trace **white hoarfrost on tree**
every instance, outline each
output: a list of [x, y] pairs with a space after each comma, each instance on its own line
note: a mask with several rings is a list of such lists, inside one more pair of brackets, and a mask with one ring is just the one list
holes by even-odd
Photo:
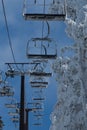
[[[74, 39], [74, 44], [71, 46], [67, 46], [61, 49], [61, 54], [59, 58], [53, 63], [53, 69], [56, 74], [56, 78], [58, 85], [58, 100], [51, 115], [51, 118], [52, 124], [50, 128], [50, 130], [87, 130], [87, 0], [66, 0], [67, 6], [67, 12], [66, 23], [67, 27], [66, 31], [68, 35], [69, 36]], [[66, 53], [67, 52], [71, 52], [71, 54], [69, 53], [67, 53], [68, 54], [66, 58]], [[57, 1], [59, 0], [55, 0]]]

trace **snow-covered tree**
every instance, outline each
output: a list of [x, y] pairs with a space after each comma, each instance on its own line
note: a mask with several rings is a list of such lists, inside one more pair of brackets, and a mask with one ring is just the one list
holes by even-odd
[[[53, 113], [51, 115], [52, 124], [50, 130], [87, 130], [87, 79], [86, 81], [87, 73], [87, 0], [66, 0], [67, 4], [67, 12], [66, 23], [67, 27], [66, 31], [68, 35], [69, 36], [74, 39], [74, 44], [71, 46], [62, 48], [61, 51], [61, 56], [55, 61], [53, 65], [53, 69], [56, 74], [56, 78], [58, 86], [58, 101], [55, 106], [54, 109]], [[71, 55], [69, 54], [66, 58], [64, 53], [67, 51], [72, 51]], [[57, 1], [59, 0], [55, 0]]]

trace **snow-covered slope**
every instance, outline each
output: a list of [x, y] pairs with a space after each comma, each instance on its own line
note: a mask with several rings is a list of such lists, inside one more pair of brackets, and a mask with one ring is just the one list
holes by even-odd
[[[58, 102], [57, 102], [51, 115], [51, 119], [52, 123], [50, 130], [87, 130], [87, 0], [66, 0], [67, 8], [67, 15], [65, 23], [66, 23], [67, 27], [66, 29], [67, 35], [74, 39], [75, 43], [74, 41], [73, 46], [66, 47], [61, 49], [61, 56], [59, 57], [58, 58], [53, 65], [53, 69], [56, 74], [56, 76], [58, 87], [58, 92], [57, 90], [58, 96]], [[64, 53], [67, 51], [72, 51], [72, 55], [67, 55], [67, 57], [65, 57]], [[55, 0], [57, 1], [59, 0]]]

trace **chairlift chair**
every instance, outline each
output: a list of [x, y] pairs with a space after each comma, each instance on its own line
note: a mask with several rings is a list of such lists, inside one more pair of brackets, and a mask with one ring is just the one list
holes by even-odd
[[0, 88], [0, 96], [13, 96], [14, 94], [13, 88], [10, 86], [4, 86]]
[[43, 117], [44, 116], [34, 115], [34, 118], [36, 118], [36, 120], [41, 120]]
[[11, 118], [12, 122], [14, 123], [18, 123], [19, 121], [19, 117], [14, 116], [14, 117]]
[[11, 77], [13, 78], [14, 76], [14, 69], [8, 69], [6, 73], [5, 72], [6, 76]]
[[26, 52], [27, 58], [32, 59], [56, 59], [57, 57], [57, 47], [55, 42], [49, 38], [44, 39], [46, 38], [34, 38], [30, 40], [29, 40], [27, 44]]
[[8, 69], [6, 73], [5, 72], [6, 76], [13, 78], [15, 77], [13, 76], [19, 74], [19, 72], [13, 69]]
[[19, 113], [15, 111], [16, 112], [9, 112], [7, 113], [11, 116], [17, 116]]
[[6, 106], [4, 107], [11, 108], [16, 108], [17, 106], [17, 104], [11, 104], [13, 103], [9, 104], [8, 103], [4, 105]]
[[10, 97], [8, 96], [13, 96], [14, 94], [14, 92], [8, 92], [10, 93], [6, 93], [6, 96]]
[[18, 104], [16, 99], [12, 97], [9, 101], [8, 103], [5, 103], [5, 107], [10, 108], [14, 109], [12, 108], [17, 109], [19, 108], [19, 102]]
[[43, 109], [44, 108], [37, 107], [36, 106], [35, 111], [42, 111]]
[[66, 4], [65, 0], [64, 1], [64, 3], [62, 0], [61, 4], [56, 2], [54, 1], [56, 0], [48, 0], [50, 1], [46, 0], [40, 0], [42, 1], [38, 0], [24, 0], [23, 17], [24, 15], [25, 20], [50, 20], [48, 21], [53, 20], [60, 20], [58, 21], [63, 20], [64, 22], [66, 15]]
[[2, 89], [4, 88], [2, 87], [0, 87], [0, 96], [5, 96], [6, 95], [6, 91]]

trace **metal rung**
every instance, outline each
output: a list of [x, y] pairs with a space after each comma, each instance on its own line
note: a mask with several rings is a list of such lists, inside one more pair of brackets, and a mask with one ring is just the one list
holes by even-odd
[[55, 20], [53, 21], [57, 20], [60, 21], [64, 21], [66, 16], [65, 14], [32, 14], [27, 13], [23, 14], [23, 15], [26, 21], [27, 20], [49, 20], [47, 21]]

